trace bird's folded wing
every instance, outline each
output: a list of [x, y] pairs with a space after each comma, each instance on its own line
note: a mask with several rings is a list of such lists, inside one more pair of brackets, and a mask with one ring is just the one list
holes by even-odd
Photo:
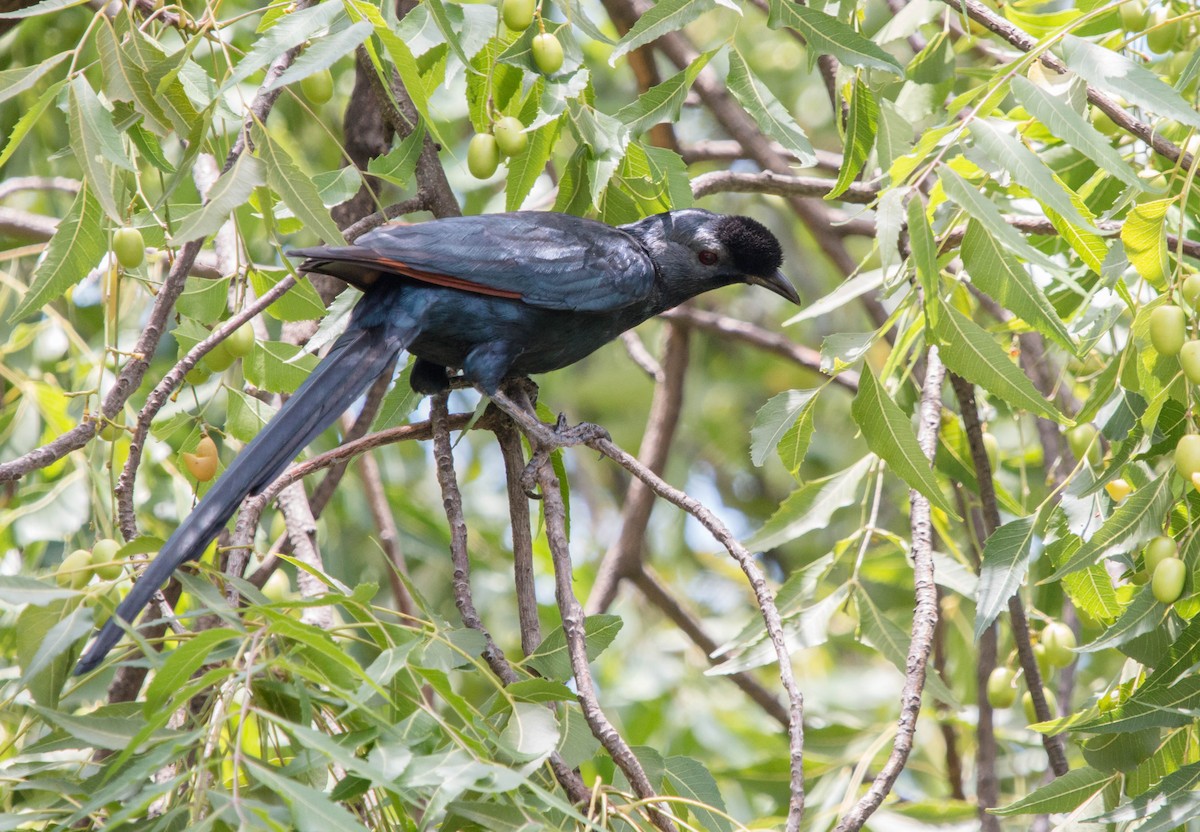
[[[646, 299], [654, 288], [654, 264], [633, 236], [605, 224], [568, 215], [545, 212], [519, 212], [445, 219], [430, 223], [385, 225], [359, 238], [354, 246], [294, 251], [311, 258], [313, 271], [330, 273], [363, 287], [392, 275], [401, 275], [424, 282], [487, 295], [514, 298], [542, 308], [592, 312], [611, 311]], [[357, 265], [367, 271], [360, 279], [346, 269]]]

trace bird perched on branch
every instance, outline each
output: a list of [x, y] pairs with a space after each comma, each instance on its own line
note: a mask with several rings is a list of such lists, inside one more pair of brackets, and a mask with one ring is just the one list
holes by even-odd
[[344, 334], [275, 417], [239, 455], [169, 539], [101, 630], [75, 670], [79, 674], [95, 668], [122, 635], [120, 621], [131, 622], [180, 564], [200, 556], [247, 495], [258, 494], [282, 473], [294, 456], [345, 411], [404, 349], [416, 357], [410, 379], [417, 393], [434, 393], [448, 389], [452, 370], [490, 396], [506, 378], [556, 370], [576, 362], [630, 328], [701, 293], [735, 283], [756, 284], [799, 304], [797, 291], [779, 271], [782, 257], [779, 241], [763, 225], [751, 219], [688, 209], [659, 214], [619, 228], [562, 213], [522, 212], [451, 218], [416, 224], [389, 224], [367, 233], [350, 246], [301, 249], [288, 254], [307, 258], [298, 270], [335, 276], [364, 291]]

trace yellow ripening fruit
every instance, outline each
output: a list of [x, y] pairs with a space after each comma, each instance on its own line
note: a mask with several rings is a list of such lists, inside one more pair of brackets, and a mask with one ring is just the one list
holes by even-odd
[[552, 75], [560, 70], [563, 64], [564, 56], [562, 45], [554, 34], [546, 32], [535, 36], [532, 42], [532, 54], [534, 62], [539, 71], [546, 75]]
[[66, 556], [56, 570], [55, 579], [59, 586], [72, 589], [79, 589], [85, 586], [91, 578], [91, 554], [88, 550], [78, 549]]
[[1174, 461], [1177, 472], [1185, 480], [1192, 480], [1194, 474], [1200, 473], [1200, 435], [1194, 434], [1187, 434], [1179, 439], [1174, 454]]
[[97, 541], [90, 554], [90, 563], [93, 570], [100, 579], [108, 581], [115, 580], [121, 577], [124, 573], [122, 561], [117, 559], [117, 554], [121, 547], [121, 543], [112, 539], [106, 538]]
[[1074, 658], [1074, 649], [1077, 643], [1074, 633], [1067, 625], [1060, 622], [1051, 622], [1045, 626], [1041, 634], [1041, 642], [1045, 649], [1046, 660], [1053, 667], [1064, 667], [1070, 664]]
[[1003, 666], [994, 668], [989, 676], [986, 687], [988, 703], [994, 708], [999, 709], [1010, 707], [1016, 700], [1017, 690], [1013, 683], [1016, 675], [1009, 669]]
[[190, 475], [199, 482], [206, 482], [212, 479], [216, 472], [218, 465], [218, 455], [215, 443], [209, 436], [205, 435], [200, 441], [194, 453], [184, 452], [182, 455], [185, 467]]
[[1117, 478], [1105, 484], [1105, 490], [1113, 501], [1119, 503], [1123, 501], [1133, 490], [1132, 486], [1124, 478]]
[[1166, 304], [1156, 308], [1151, 312], [1149, 320], [1149, 337], [1154, 348], [1160, 355], [1173, 356], [1179, 353], [1186, 338], [1186, 317], [1183, 309], [1173, 304]]
[[524, 130], [524, 126], [520, 120], [509, 115], [498, 120], [493, 130], [498, 149], [504, 156], [509, 157], [517, 155], [524, 151], [528, 145], [528, 138]]
[[131, 227], [122, 227], [115, 231], [113, 237], [113, 252], [121, 266], [127, 269], [136, 268], [144, 262], [145, 254], [145, 244], [142, 234], [138, 229]]
[[532, 24], [537, 0], [503, 0], [501, 11], [502, 18], [506, 27], [512, 31], [522, 31]]
[[1151, 590], [1155, 598], [1163, 604], [1173, 604], [1182, 594], [1186, 579], [1186, 564], [1179, 558], [1171, 557], [1161, 561], [1154, 570], [1151, 582]]
[[327, 68], [304, 77], [300, 83], [302, 95], [313, 104], [322, 105], [332, 99], [334, 88], [334, 81], [331, 71]]

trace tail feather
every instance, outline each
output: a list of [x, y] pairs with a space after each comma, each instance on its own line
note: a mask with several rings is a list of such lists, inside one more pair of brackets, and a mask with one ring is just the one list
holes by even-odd
[[258, 494], [281, 474], [296, 455], [355, 401], [391, 363], [401, 349], [406, 348], [409, 334], [387, 327], [349, 330], [336, 342], [330, 352], [273, 419], [238, 456], [168, 540], [109, 619], [75, 669], [77, 675], [95, 668], [121, 637], [122, 629], [118, 619], [131, 623], [180, 564], [199, 557], [248, 495]]

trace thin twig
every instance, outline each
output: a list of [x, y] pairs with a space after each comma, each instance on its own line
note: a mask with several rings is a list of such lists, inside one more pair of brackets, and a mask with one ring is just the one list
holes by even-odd
[[[835, 183], [832, 179], [787, 175], [768, 170], [754, 173], [727, 171], [715, 171], [699, 175], [692, 180], [693, 196], [698, 199], [712, 194], [729, 192], [746, 193], [756, 193], [813, 198], [823, 198], [832, 191]], [[835, 199], [854, 204], [871, 204], [880, 196], [879, 189], [870, 185], [854, 182]]]
[[[857, 832], [882, 803], [905, 766], [913, 746], [926, 676], [926, 670], [938, 617], [938, 604], [932, 556], [932, 524], [930, 504], [924, 495], [912, 488], [910, 492], [913, 572], [916, 601], [898, 724], [891, 754], [866, 793], [838, 824], [838, 832]], [[919, 413], [918, 443], [931, 465], [937, 445], [945, 368], [939, 359], [937, 346], [931, 346], [927, 352], [926, 368]]]

